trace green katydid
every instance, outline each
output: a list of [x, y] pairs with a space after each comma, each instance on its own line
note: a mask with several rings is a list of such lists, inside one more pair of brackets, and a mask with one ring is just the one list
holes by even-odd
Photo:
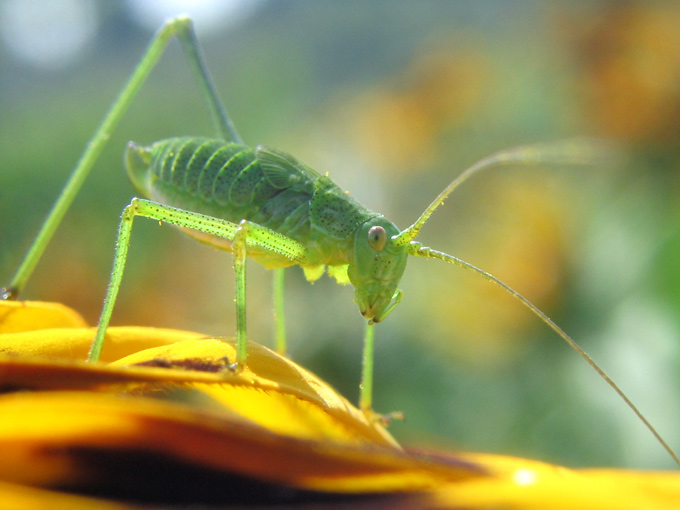
[[360, 407], [372, 416], [373, 325], [384, 320], [401, 301], [402, 293], [398, 286], [409, 256], [434, 258], [465, 268], [510, 293], [579, 353], [632, 409], [679, 465], [680, 459], [624, 393], [578, 345], [531, 302], [493, 276], [453, 256], [424, 246], [415, 240], [428, 218], [461, 183], [480, 170], [508, 163], [589, 163], [596, 155], [580, 144], [567, 142], [516, 148], [495, 153], [464, 171], [443, 190], [411, 226], [402, 231], [384, 217], [360, 205], [334, 183], [283, 151], [261, 146], [253, 149], [244, 144], [231, 122], [217, 94], [201, 54], [189, 17], [172, 18], [158, 31], [130, 79], [90, 142], [10, 284], [0, 291], [0, 299], [14, 299], [21, 292], [56, 229], [117, 124], [164, 51], [171, 37], [177, 36], [209, 106], [218, 137], [214, 139], [182, 137], [163, 140], [144, 148], [130, 142], [126, 154], [126, 165], [133, 184], [146, 199], [134, 198], [123, 212], [117, 240], [112, 274], [89, 359], [94, 362], [99, 358], [124, 271], [133, 220], [140, 215], [177, 226], [199, 240], [232, 252], [236, 276], [237, 352], [235, 369], [247, 364], [245, 261], [250, 256], [274, 272], [277, 310], [277, 350], [285, 352], [283, 325], [283, 268], [299, 264], [311, 282], [321, 276], [325, 269], [341, 283], [351, 283], [355, 289], [355, 300], [366, 322]]

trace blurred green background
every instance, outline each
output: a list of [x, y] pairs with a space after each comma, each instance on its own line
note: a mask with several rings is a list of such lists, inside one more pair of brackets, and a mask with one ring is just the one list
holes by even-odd
[[[452, 178], [477, 160], [503, 147], [589, 135], [612, 140], [625, 156], [593, 168], [514, 167], [490, 171], [466, 183], [435, 213], [418, 240], [456, 255], [496, 275], [531, 299], [579, 342], [613, 377], [676, 449], [680, 449], [680, 223], [679, 181], [680, 143], [680, 5], [676, 2], [606, 2], [280, 1], [126, 2], [0, 0], [0, 283], [8, 282], [84, 147], [165, 16], [191, 12], [216, 83], [237, 128], [248, 143], [281, 147], [334, 180], [361, 202], [406, 228]], [[390, 427], [396, 437], [411, 446], [482, 451], [528, 456], [573, 466], [612, 465], [667, 468], [673, 463], [633, 414], [575, 353], [520, 305], [480, 279], [439, 261], [411, 260], [401, 286], [405, 293], [401, 306], [377, 329], [375, 404], [377, 411], [403, 410], [407, 421]], [[212, 135], [210, 120], [177, 45], [173, 43], [121, 124], [56, 235], [22, 297], [67, 303], [95, 325], [108, 279], [118, 218], [134, 193], [121, 164], [127, 140], [146, 144], [171, 135]], [[138, 221], [113, 323], [185, 328], [225, 337], [235, 331], [231, 258], [154, 222]], [[325, 278], [310, 287], [297, 267], [288, 272], [287, 305], [291, 356], [357, 401], [363, 322], [353, 302], [353, 290]], [[253, 339], [271, 346], [270, 274], [252, 262], [248, 281], [249, 331]]]

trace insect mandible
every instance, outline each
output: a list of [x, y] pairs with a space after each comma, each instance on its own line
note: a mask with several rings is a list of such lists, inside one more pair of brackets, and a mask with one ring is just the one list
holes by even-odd
[[398, 287], [409, 256], [437, 259], [472, 271], [511, 294], [576, 350], [632, 409], [679, 465], [680, 460], [645, 417], [591, 358], [574, 341], [531, 302], [493, 276], [456, 257], [425, 246], [415, 240], [424, 224], [451, 192], [472, 175], [485, 168], [508, 163], [559, 163], [588, 164], [594, 157], [582, 144], [566, 142], [523, 147], [502, 151], [485, 158], [463, 172], [442, 191], [411, 226], [401, 231], [387, 218], [360, 205], [330, 180], [285, 152], [264, 146], [250, 147], [243, 143], [220, 101], [200, 51], [190, 18], [182, 16], [170, 20], [158, 31], [136, 69], [89, 144], [11, 282], [0, 291], [0, 299], [16, 299], [30, 277], [43, 252], [117, 124], [174, 36], [178, 38], [206, 100], [217, 132], [216, 139], [184, 137], [163, 140], [145, 147], [130, 142], [124, 159], [133, 184], [145, 198], [134, 198], [123, 212], [115, 250], [113, 269], [89, 360], [96, 361], [99, 357], [124, 272], [133, 221], [136, 216], [144, 216], [179, 227], [192, 237], [232, 252], [236, 277], [237, 351], [233, 366], [237, 369], [247, 364], [246, 304], [245, 293], [246, 257], [251, 257], [275, 272], [278, 330], [277, 349], [285, 353], [285, 337], [283, 331], [283, 268], [299, 264], [311, 282], [320, 277], [325, 269], [341, 283], [351, 283], [355, 289], [355, 300], [366, 324], [360, 406], [372, 418], [373, 325], [384, 320], [400, 302], [403, 294]]

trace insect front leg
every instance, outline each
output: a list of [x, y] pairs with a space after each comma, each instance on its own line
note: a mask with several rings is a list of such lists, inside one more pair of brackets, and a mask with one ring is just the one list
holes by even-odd
[[[380, 314], [367, 322], [365, 331], [362, 361], [362, 373], [361, 377], [359, 407], [362, 411], [371, 417], [375, 417], [372, 407], [373, 374], [374, 360], [374, 324], [382, 321], [401, 301], [403, 292], [398, 288], [393, 295], [391, 304]], [[382, 421], [389, 421], [390, 417], [378, 417]], [[395, 415], [401, 413], [391, 413]]]
[[[373, 398], [372, 400], [373, 385], [374, 351], [375, 339], [374, 330], [375, 326], [375, 322], [369, 319], [366, 323], [362, 361], [362, 370], [360, 387], [359, 408], [369, 420], [374, 421], [386, 426], [393, 420], [404, 420], [404, 414], [399, 411], [395, 411], [384, 414], [378, 413], [373, 410]], [[401, 298], [401, 291], [396, 291], [395, 296], [399, 295], [399, 301]]]
[[373, 372], [374, 360], [374, 325], [373, 321], [367, 321], [365, 330], [363, 354], [362, 359], [362, 370], [360, 388], [359, 408], [366, 414], [373, 414], [372, 405]]

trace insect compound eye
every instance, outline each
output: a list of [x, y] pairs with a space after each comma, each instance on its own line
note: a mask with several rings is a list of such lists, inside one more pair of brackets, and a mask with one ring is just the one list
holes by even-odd
[[379, 252], [383, 250], [386, 244], [387, 240], [387, 234], [385, 230], [382, 226], [374, 226], [369, 229], [368, 234], [368, 242], [370, 247]]

